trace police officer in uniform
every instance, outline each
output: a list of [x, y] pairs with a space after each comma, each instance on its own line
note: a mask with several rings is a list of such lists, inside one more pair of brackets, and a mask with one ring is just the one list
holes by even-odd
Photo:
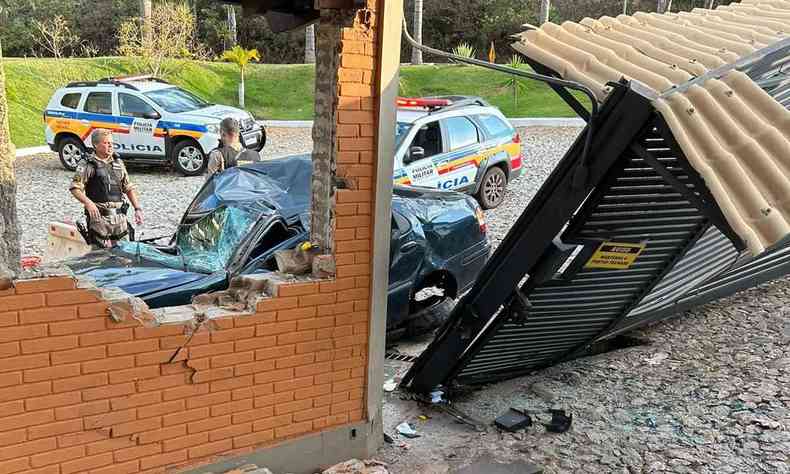
[[237, 166], [239, 160], [239, 156], [242, 152], [243, 148], [240, 142], [240, 129], [238, 121], [232, 118], [225, 118], [220, 123], [220, 132], [221, 142], [220, 147], [210, 152], [207, 167], [207, 179], [211, 178], [214, 174], [220, 173], [226, 169]]
[[105, 129], [95, 129], [90, 136], [95, 152], [87, 155], [78, 166], [70, 187], [71, 194], [84, 206], [88, 224], [89, 244], [101, 247], [110, 247], [128, 235], [129, 231], [125, 214], [126, 204], [123, 197], [126, 195], [134, 208], [134, 216], [135, 224], [139, 225], [143, 223], [143, 213], [136, 193], [130, 182], [127, 171], [122, 161], [113, 152], [112, 132]]

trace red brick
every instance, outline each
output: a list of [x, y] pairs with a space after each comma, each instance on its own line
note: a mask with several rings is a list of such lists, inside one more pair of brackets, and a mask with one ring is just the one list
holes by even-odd
[[[165, 350], [144, 354], [139, 354], [135, 356], [135, 362], [137, 366], [158, 365], [168, 363], [175, 352], [175, 350]], [[172, 362], [179, 362], [187, 359], [188, 355], [188, 350], [181, 350]]]
[[[358, 288], [356, 289], [340, 291], [338, 294], [338, 302], [344, 302], [358, 300], [364, 300], [368, 298], [370, 291], [366, 288]], [[367, 313], [363, 313], [366, 315], [363, 317], [367, 318]]]
[[27, 438], [27, 433], [26, 429], [22, 429], [18, 430], [10, 431], [3, 430], [0, 434], [0, 447], [3, 447], [17, 444], [21, 441], [25, 441]]
[[167, 453], [155, 456], [148, 457], [140, 459], [140, 469], [146, 469], [154, 468], [160, 466], [173, 465], [187, 460], [187, 450], [182, 450], [182, 451]]
[[252, 315], [243, 315], [237, 318], [234, 323], [234, 326], [238, 328], [239, 327], [254, 326], [260, 324], [271, 323], [276, 321], [276, 311], [269, 311], [271, 312], [260, 313]]
[[301, 366], [313, 363], [315, 357], [313, 353], [308, 353], [285, 358], [277, 359], [276, 362], [276, 368], [278, 369]]
[[144, 367], [141, 367], [123, 370], [113, 371], [109, 373], [109, 380], [111, 384], [124, 383], [122, 382], [141, 380], [155, 378], [160, 375], [160, 370], [158, 366], [148, 366]]
[[[4, 430], [6, 429], [11, 430], [53, 422], [54, 420], [54, 411], [50, 409], [40, 411], [24, 413], [20, 415], [8, 416], [4, 416], [1, 423]], [[22, 406], [23, 408], [23, 402], [19, 401]]]
[[314, 341], [303, 343], [297, 344], [296, 348], [297, 348], [296, 352], [299, 354], [310, 353], [317, 353], [323, 351], [330, 350], [333, 348], [333, 344], [331, 340], [322, 340], [320, 341]]
[[42, 367], [47, 367], [49, 364], [49, 354], [38, 354], [36, 355], [23, 356], [0, 359], [0, 372], [16, 371], [20, 370], [37, 368]]
[[255, 349], [266, 347], [270, 347], [276, 345], [276, 337], [272, 336], [264, 337], [259, 336], [250, 339], [242, 340], [235, 342], [235, 350], [238, 352], [242, 352]]
[[162, 419], [164, 428], [165, 427], [203, 419], [210, 416], [210, 412], [208, 407], [205, 407], [196, 409], [189, 410], [164, 416]]
[[118, 450], [113, 452], [113, 457], [116, 462], [122, 463], [127, 461], [157, 454], [162, 453], [162, 446], [158, 443], [154, 443], [152, 444], [142, 445]]
[[181, 325], [164, 325], [162, 326], [148, 328], [144, 327], [139, 327], [134, 329], [134, 335], [135, 339], [161, 338], [166, 336], [183, 335], [185, 331], [185, 327]]
[[111, 357], [115, 356], [149, 352], [158, 351], [159, 349], [158, 340], [142, 340], [138, 341], [116, 343], [108, 346], [108, 355]]
[[77, 419], [73, 420], [50, 423], [43, 425], [28, 428], [28, 435], [29, 439], [37, 439], [44, 438], [82, 431], [83, 429], [83, 423], [82, 419]]
[[257, 303], [256, 312], [261, 313], [266, 312], [277, 311], [283, 309], [288, 309], [298, 307], [298, 298], [294, 296], [290, 297], [275, 297], [262, 299]]
[[201, 446], [194, 447], [189, 449], [189, 457], [190, 459], [203, 457], [219, 453], [233, 449], [233, 443], [231, 439], [226, 439], [201, 445]]
[[252, 422], [259, 420], [263, 420], [271, 418], [274, 414], [274, 408], [271, 406], [263, 406], [254, 409], [241, 412], [232, 415], [232, 422], [234, 425], [243, 423]]
[[50, 277], [45, 278], [15, 281], [14, 285], [17, 294], [43, 293], [66, 290], [73, 290], [75, 287], [75, 280], [70, 277]]
[[187, 435], [187, 426], [182, 424], [143, 433], [140, 433], [137, 438], [140, 444], [144, 444], [153, 443], [167, 439], [171, 439]]
[[[0, 418], [17, 414], [25, 411], [25, 402], [22, 400], [18, 400], [0, 404]], [[7, 428], [4, 425], [3, 428]]]
[[198, 347], [194, 347], [190, 348], [189, 358], [195, 358], [195, 359], [230, 353], [234, 352], [234, 342], [226, 342], [219, 344], [211, 344]]
[[227, 427], [215, 429], [209, 432], [209, 441], [216, 441], [224, 439], [232, 438], [248, 434], [252, 432], [252, 423], [246, 423], [244, 424], [227, 426]]
[[54, 450], [57, 447], [55, 438], [51, 438], [17, 444], [0, 449], [0, 460], [4, 461], [10, 459]]
[[185, 449], [193, 446], [197, 446], [209, 442], [209, 433], [199, 433], [172, 439], [163, 441], [163, 451], [167, 452]]
[[108, 377], [106, 373], [100, 373], [96, 374], [93, 374], [53, 381], [53, 392], [56, 393], [100, 386], [108, 384]]
[[[134, 356], [123, 356], [125, 357], [107, 358], [82, 363], [82, 372], [85, 374], [89, 374], [99, 372], [111, 372], [134, 367], [135, 363], [135, 359]], [[111, 375], [111, 381], [112, 379], [112, 373]]]
[[208, 394], [209, 392], [209, 384], [192, 384], [188, 385], [164, 390], [163, 395], [164, 400], [170, 400], [191, 397]]
[[[43, 338], [47, 336], [47, 326], [43, 324], [38, 325], [11, 327], [0, 329], [0, 343], [9, 342], [13, 342], [23, 340]], [[0, 307], [2, 307], [3, 299], [0, 297]], [[3, 308], [7, 310], [12, 308]]]
[[267, 384], [261, 384], [255, 385], [251, 387], [247, 387], [236, 389], [232, 391], [232, 399], [235, 401], [273, 393], [273, 383], [269, 383]]
[[95, 347], [76, 349], [58, 352], [51, 354], [53, 365], [59, 365], [68, 363], [101, 359], [106, 356], [106, 350], [104, 346]]
[[359, 125], [355, 124], [341, 124], [337, 125], [336, 132], [336, 137], [355, 137], [359, 136]]
[[280, 322], [273, 324], [268, 324], [260, 325], [256, 326], [256, 336], [260, 337], [263, 336], [269, 336], [290, 333], [296, 330], [297, 325], [296, 321], [289, 321], [285, 322]]
[[230, 414], [225, 416], [213, 416], [204, 420], [188, 423], [188, 433], [192, 434], [206, 431], [210, 431], [227, 426], [231, 425], [231, 418]]
[[246, 352], [238, 352], [226, 355], [211, 357], [211, 367], [214, 368], [231, 366], [253, 361], [255, 357], [255, 353], [251, 350]]
[[25, 400], [26, 407], [28, 411], [33, 411], [56, 407], [69, 405], [81, 402], [81, 397], [80, 392], [76, 391], [77, 392], [72, 392], [46, 396], [33, 398], [29, 398]]
[[[336, 227], [339, 229], [347, 228], [351, 228], [366, 227], [371, 225], [371, 220], [369, 216], [363, 215], [357, 215], [353, 216], [344, 216], [336, 218]], [[343, 253], [343, 251], [340, 251], [336, 253]], [[348, 191], [351, 192], [358, 192], [356, 191]], [[361, 192], [368, 192], [366, 191], [358, 191]]]
[[176, 375], [161, 376], [153, 379], [143, 380], [137, 382], [138, 391], [142, 392], [155, 390], [159, 390], [189, 383], [189, 377], [185, 374], [174, 374]]
[[130, 422], [136, 420], [137, 418], [135, 409], [127, 409], [129, 410], [116, 411], [90, 416], [84, 418], [85, 430], [94, 430], [104, 428], [109, 428], [117, 424]]
[[85, 390], [83, 390], [83, 400], [88, 401], [117, 397], [130, 394], [135, 392], [135, 387], [134, 383], [124, 383], [126, 384], [112, 385], [108, 385], [101, 387]]
[[330, 415], [330, 406], [322, 406], [324, 407], [313, 408], [306, 410], [297, 412], [293, 414], [294, 422], [301, 422], [310, 420], [314, 420], [320, 418], [325, 417]]
[[27, 471], [30, 466], [30, 462], [29, 458], [18, 458], [20, 459], [9, 460], [11, 461], [0, 462], [0, 473], [4, 474], [8, 474], [23, 471]]
[[[53, 323], [49, 323], [50, 335], [56, 336], [63, 335], [67, 335], [84, 333], [104, 331], [106, 327], [107, 321], [103, 316], [98, 318], [80, 319], [81, 320]], [[94, 344], [80, 344], [83, 345], [96, 345]]]
[[244, 327], [240, 328], [216, 331], [211, 333], [211, 343], [219, 343], [241, 339], [245, 339], [253, 337], [255, 334], [255, 327]]
[[197, 371], [207, 371], [211, 366], [209, 357], [199, 359], [193, 358], [189, 358], [185, 363], [188, 367]]
[[116, 438], [121, 437], [125, 437], [137, 433], [142, 433], [144, 432], [158, 429], [162, 427], [162, 418], [149, 418], [147, 419], [134, 421], [117, 425], [112, 428], [112, 437]]
[[[343, 83], [354, 82], [362, 82], [363, 78], [363, 71], [354, 69], [340, 68], [338, 71], [338, 78], [339, 82]], [[354, 96], [354, 94], [347, 94], [343, 93], [341, 88], [341, 95], [345, 97]]]
[[313, 407], [312, 399], [304, 399], [286, 403], [279, 404], [275, 406], [275, 415], [281, 415], [309, 409]]
[[274, 439], [274, 431], [270, 429], [268, 430], [255, 432], [248, 435], [244, 435], [233, 438], [233, 447], [236, 449], [260, 444], [268, 442]]
[[285, 334], [278, 335], [278, 345], [295, 344], [297, 343], [311, 341], [316, 339], [316, 332], [312, 330], [308, 330], [306, 331], [302, 331]]
[[114, 464], [108, 467], [92, 470], [88, 474], [133, 474], [139, 471], [139, 460], [133, 460], [124, 463], [118, 464]]
[[62, 407], [55, 410], [56, 419], [61, 420], [69, 420], [71, 419], [106, 413], [110, 411], [110, 402], [107, 400], [99, 400], [97, 401], [89, 402]]
[[269, 371], [275, 369], [275, 360], [264, 360], [255, 362], [239, 365], [235, 367], [235, 375], [238, 376], [247, 375], [260, 372], [264, 372]]
[[338, 106], [337, 106], [339, 110], [359, 110], [361, 105], [360, 98], [356, 97], [347, 97], [339, 96], [338, 99]]
[[331, 415], [328, 419], [328, 425], [331, 426], [343, 424], [348, 423], [349, 417], [348, 413], [341, 413], [343, 414]]
[[181, 399], [152, 405], [147, 405], [143, 407], [137, 408], [137, 417], [141, 419], [160, 416], [172, 413], [183, 412], [186, 408], [186, 404], [184, 400]]
[[5, 358], [17, 355], [21, 353], [20, 343], [15, 341], [16, 342], [11, 342], [0, 344], [0, 358]]
[[340, 110], [338, 112], [338, 124], [362, 124], [375, 123], [375, 115], [372, 111]]
[[78, 346], [77, 336], [61, 336], [59, 337], [40, 338], [34, 341], [22, 341], [22, 352], [27, 354], [47, 352], [52, 352], [71, 349]]
[[234, 373], [234, 367], [225, 367], [221, 368], [207, 370], [202, 370], [194, 374], [191, 379], [193, 383], [201, 383], [225, 379], [233, 377]]
[[249, 376], [238, 377], [219, 381], [211, 382], [210, 387], [210, 392], [220, 392], [253, 385], [253, 375], [247, 375]]
[[368, 56], [357, 54], [341, 54], [341, 66], [344, 68], [371, 70], [374, 68], [374, 59]]
[[22, 384], [22, 372], [15, 372], [13, 373], [4, 373], [0, 378], [0, 387], [7, 387]]
[[[353, 82], [344, 82], [340, 84], [340, 93], [345, 96], [362, 97], [369, 97], [373, 95], [373, 88], [368, 84]], [[363, 149], [371, 149], [370, 146]], [[360, 82], [361, 80], [364, 78], [360, 78]]]
[[255, 384], [262, 384], [276, 382], [293, 378], [294, 370], [293, 368], [288, 368], [269, 372], [259, 373], [255, 375]]
[[321, 306], [335, 303], [336, 294], [332, 293], [322, 293], [318, 294], [306, 295], [299, 297], [299, 303], [300, 307], [317, 306]]
[[[77, 318], [77, 308], [41, 308], [39, 309], [21, 311], [19, 314], [19, 320], [21, 324], [30, 324], [69, 320]], [[7, 314], [17, 314], [15, 313], [4, 313]]]
[[54, 450], [31, 456], [31, 465], [34, 467], [39, 467], [63, 462], [83, 457], [85, 449], [83, 446], [76, 446], [67, 448]]
[[316, 313], [316, 309], [313, 305], [313, 307], [306, 307], [287, 310], [281, 310], [277, 312], [277, 320], [281, 322], [284, 321], [290, 321], [294, 320], [307, 319], [315, 317]]
[[272, 347], [255, 351], [255, 357], [258, 361], [278, 358], [282, 358], [290, 356], [295, 354], [296, 349], [296, 345], [281, 346], [277, 346], [275, 345]]
[[78, 308], [79, 317], [87, 317], [108, 316], [108, 303], [104, 302], [99, 302], [91, 304], [81, 305]]
[[377, 131], [377, 127], [373, 125], [362, 125], [360, 126], [361, 130], [361, 136], [368, 136], [372, 137], [376, 136]]
[[[370, 247], [370, 242], [367, 238], [363, 240], [353, 240], [338, 242], [336, 244], [336, 249], [339, 253], [352, 252], [369, 251]], [[365, 276], [369, 274], [369, 265], [364, 265], [367, 270], [366, 274], [364, 269], [362, 271], [355, 269], [353, 270], [349, 269], [348, 271], [337, 275], [342, 278], [361, 276]], [[338, 268], [339, 270], [347, 266], [343, 266]]]
[[85, 290], [77, 289], [79, 290], [74, 290], [48, 293], [46, 296], [46, 301], [48, 306], [59, 306], [74, 305], [88, 303], [93, 303], [98, 301], [97, 297]]
[[86, 431], [76, 432], [59, 436], [57, 437], [58, 447], [61, 448], [75, 446], [86, 445], [104, 440], [107, 438], [108, 434], [106, 430], [95, 430], [93, 431]]
[[79, 342], [80, 346], [92, 346], [117, 343], [133, 340], [133, 332], [131, 328], [127, 328], [121, 329], [104, 330], [97, 332], [86, 334], [79, 335]]
[[6, 296], [0, 297], [0, 307], [4, 309], [4, 311], [13, 311], [25, 309], [43, 307], [45, 302], [44, 294], [27, 294], [29, 295]]
[[[313, 329], [317, 329], [331, 327], [335, 325], [335, 321], [334, 317], [324, 317], [322, 318], [318, 318], [298, 321], [298, 331], [307, 331]], [[303, 347], [307, 344], [316, 344], [312, 342], [308, 342], [306, 343], [301, 343], [297, 345], [297, 352], [299, 352], [299, 347]]]
[[307, 421], [305, 422], [297, 423], [293, 423], [286, 426], [275, 428], [275, 436], [278, 438], [282, 438], [296, 435], [301, 434], [308, 432], [312, 430], [312, 421]]
[[0, 402], [23, 399], [45, 395], [52, 393], [52, 387], [50, 381], [14, 386], [0, 390]]
[[137, 442], [129, 438], [116, 438], [114, 439], [105, 439], [91, 443], [86, 446], [87, 455], [92, 455], [138, 446]]
[[24, 371], [24, 382], [33, 382], [78, 376], [80, 373], [80, 364], [73, 364], [71, 365], [63, 365], [38, 369], [32, 369]]
[[231, 394], [230, 390], [225, 392], [211, 393], [210, 394], [197, 397], [190, 398], [186, 400], [187, 405], [187, 409], [200, 408], [200, 407], [216, 405], [228, 402], [231, 400]]

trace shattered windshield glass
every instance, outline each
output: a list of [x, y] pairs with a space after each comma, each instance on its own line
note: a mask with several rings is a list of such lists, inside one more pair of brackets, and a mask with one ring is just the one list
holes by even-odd
[[178, 256], [164, 252], [149, 244], [134, 242], [119, 242], [118, 245], [121, 250], [129, 254], [138, 256], [142, 259], [151, 260], [171, 268], [202, 273], [211, 273], [225, 269], [237, 248], [256, 221], [256, 217], [246, 210], [235, 207], [221, 207], [191, 224], [181, 226], [177, 232], [175, 244], [178, 251]]

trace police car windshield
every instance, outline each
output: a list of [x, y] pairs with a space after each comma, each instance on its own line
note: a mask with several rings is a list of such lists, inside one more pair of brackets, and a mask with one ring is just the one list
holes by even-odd
[[402, 141], [408, 133], [412, 126], [412, 123], [400, 122], [396, 122], [396, 149], [400, 145]]
[[173, 113], [180, 113], [193, 111], [210, 106], [211, 104], [180, 88], [175, 87], [151, 91], [143, 94], [168, 112]]

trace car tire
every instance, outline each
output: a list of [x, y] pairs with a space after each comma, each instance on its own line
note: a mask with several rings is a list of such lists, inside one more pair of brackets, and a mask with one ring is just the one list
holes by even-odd
[[483, 177], [477, 196], [478, 201], [483, 209], [492, 209], [497, 207], [504, 201], [507, 184], [507, 177], [504, 171], [499, 166], [493, 166], [486, 171]]
[[172, 154], [172, 162], [177, 171], [186, 176], [196, 176], [202, 174], [206, 168], [208, 160], [206, 155], [203, 151], [198, 143], [193, 140], [184, 140], [175, 145]]
[[260, 152], [264, 147], [266, 143], [267, 137], [265, 128], [261, 128], [261, 138], [259, 143], [256, 149], [256, 151]]
[[79, 163], [83, 158], [85, 151], [85, 146], [80, 140], [74, 137], [64, 137], [58, 141], [58, 153], [62, 166], [69, 171], [75, 171]]
[[429, 307], [422, 310], [418, 313], [410, 316], [406, 324], [405, 337], [413, 337], [427, 334], [443, 325], [449, 318], [455, 305], [455, 301], [451, 298], [447, 297], [441, 301]]

